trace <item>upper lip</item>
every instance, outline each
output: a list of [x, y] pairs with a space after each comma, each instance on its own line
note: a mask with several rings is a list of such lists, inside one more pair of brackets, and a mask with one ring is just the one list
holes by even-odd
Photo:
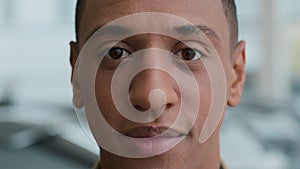
[[186, 135], [184, 132], [179, 132], [181, 131], [172, 128], [163, 126], [159, 127], [147, 126], [142, 126], [140, 127], [136, 127], [126, 130], [123, 132], [122, 133], [127, 136], [135, 138], [143, 138], [156, 137], [154, 136], [168, 138], [178, 137]]

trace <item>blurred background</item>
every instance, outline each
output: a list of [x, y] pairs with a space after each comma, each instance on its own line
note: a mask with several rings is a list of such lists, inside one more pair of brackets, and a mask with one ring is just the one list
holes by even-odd
[[[77, 169], [90, 168], [97, 159], [99, 150], [85, 134], [78, 123], [76, 115], [72, 107], [72, 90], [70, 80], [71, 68], [69, 64], [69, 41], [75, 39], [74, 26], [75, 0], [45, 0], [41, 1], [31, 0], [0, 0], [0, 168], [6, 168], [13, 169], [21, 167], [25, 169], [40, 168], [52, 168]], [[300, 0], [237, 0], [240, 29], [240, 38], [247, 41], [247, 79], [242, 102], [237, 108], [228, 108], [221, 136], [221, 154], [230, 169], [300, 169], [300, 8]]]

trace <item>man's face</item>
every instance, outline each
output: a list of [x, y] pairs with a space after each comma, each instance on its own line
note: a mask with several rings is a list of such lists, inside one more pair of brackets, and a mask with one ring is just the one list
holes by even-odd
[[[186, 135], [180, 143], [168, 152], [152, 157], [140, 159], [128, 158], [123, 157], [112, 154], [108, 151], [102, 150], [101, 155], [102, 167], [118, 168], [122, 167], [127, 168], [199, 168], [206, 160], [219, 161], [218, 137], [220, 127], [218, 127], [212, 136], [204, 144], [199, 144], [199, 135], [210, 110], [212, 95], [211, 82], [208, 71], [202, 61], [207, 58], [197, 59], [197, 53], [191, 49], [182, 44], [176, 39], [163, 35], [150, 33], [133, 36], [125, 39], [118, 43], [116, 47], [108, 51], [107, 55], [101, 63], [96, 75], [95, 87], [96, 99], [103, 116], [110, 126], [120, 133], [133, 137], [149, 137], [157, 135], [169, 128], [175, 121], [180, 110], [182, 94], [178, 85], [172, 76], [163, 71], [155, 69], [148, 69], [140, 72], [131, 80], [129, 88], [129, 99], [133, 107], [139, 111], [147, 111], [154, 103], [156, 107], [165, 107], [164, 112], [159, 118], [154, 121], [147, 123], [139, 123], [131, 121], [122, 116], [115, 106], [113, 101], [111, 88], [113, 76], [118, 66], [122, 62], [122, 58], [132, 53], [151, 48], [156, 48], [171, 52], [179, 55], [192, 72], [198, 86], [197, 91], [200, 97], [198, 115], [190, 131], [184, 134], [184, 124], [176, 128], [178, 133]], [[224, 68], [226, 79], [226, 99], [223, 101], [233, 107], [239, 102], [244, 80], [244, 45], [240, 43], [234, 51], [230, 51], [230, 28], [224, 12], [221, 0], [190, 0], [186, 1], [178, 0], [161, 1], [153, 0], [128, 0], [124, 1], [118, 0], [87, 0], [84, 13], [80, 23], [79, 43], [76, 44], [80, 50], [88, 38], [94, 33], [95, 29], [108, 23], [114, 20], [131, 14], [145, 12], [156, 12], [172, 14], [185, 19], [195, 25], [205, 27], [206, 31], [205, 33], [215, 49]], [[150, 93], [158, 88], [165, 96], [165, 100], [156, 103], [149, 101], [149, 97]], [[156, 56], [151, 62], [161, 63], [163, 60]], [[212, 165], [208, 168], [217, 166]]]

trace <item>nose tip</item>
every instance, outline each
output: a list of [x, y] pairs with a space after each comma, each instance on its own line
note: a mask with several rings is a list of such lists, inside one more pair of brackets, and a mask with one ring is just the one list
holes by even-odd
[[165, 106], [168, 104], [167, 101], [165, 94], [163, 91], [164, 90], [159, 89], [155, 89], [151, 91], [149, 95], [149, 100], [151, 107], [150, 106], [150, 111], [155, 111], [163, 109], [165, 109]]
[[150, 109], [151, 112], [157, 112], [163, 109], [167, 109], [175, 105], [178, 101], [178, 94], [175, 89], [176, 84], [173, 78], [172, 78], [166, 73], [160, 70], [150, 69], [151, 70], [146, 70], [137, 74], [130, 84], [129, 95], [131, 103], [137, 110], [142, 111], [146, 111]]

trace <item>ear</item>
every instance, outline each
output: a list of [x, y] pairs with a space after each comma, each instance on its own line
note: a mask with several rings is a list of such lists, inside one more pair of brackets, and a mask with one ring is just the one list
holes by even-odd
[[246, 59], [245, 48], [245, 41], [240, 41], [236, 46], [233, 53], [231, 60], [231, 75], [229, 85], [229, 91], [227, 99], [227, 105], [233, 107], [239, 104], [240, 102], [243, 90], [246, 77], [245, 66]]
[[83, 108], [84, 104], [83, 105], [83, 100], [81, 95], [80, 88], [78, 81], [78, 77], [77, 77], [75, 69], [76, 69], [76, 61], [78, 57], [79, 53], [78, 43], [72, 41], [71, 43], [70, 41], [70, 62], [72, 69], [71, 81], [73, 88], [73, 103], [76, 108]]
[[76, 61], [79, 54], [79, 52], [78, 43], [77, 43], [73, 41], [72, 41], [69, 43], [70, 47], [70, 63], [72, 68], [72, 72], [71, 81], [73, 77], [73, 73], [75, 68]]

